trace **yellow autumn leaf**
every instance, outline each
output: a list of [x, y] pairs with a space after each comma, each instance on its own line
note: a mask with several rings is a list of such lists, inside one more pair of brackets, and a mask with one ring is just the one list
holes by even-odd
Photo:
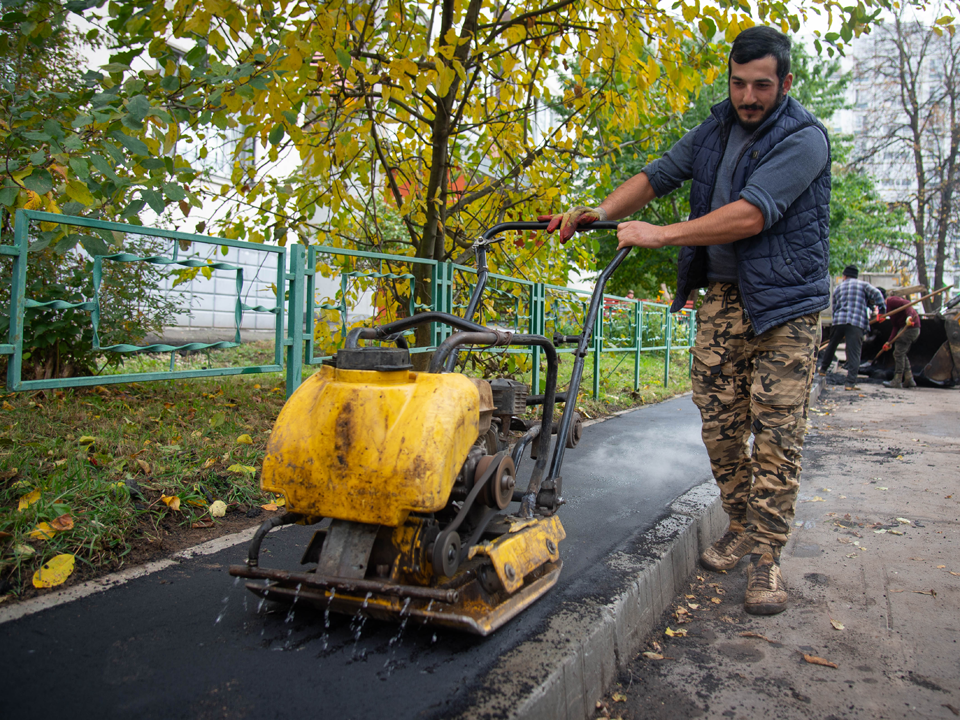
[[677, 630], [673, 630], [668, 626], [665, 631], [665, 634], [670, 637], [687, 637], [687, 630], [682, 628]]
[[36, 528], [29, 533], [29, 538], [37, 540], [47, 540], [53, 538], [57, 531], [47, 522], [43, 522], [38, 524]]
[[4, 410], [13, 410], [15, 409], [13, 405], [6, 401], [3, 401], [2, 406]]
[[225, 502], [221, 500], [217, 500], [210, 505], [209, 512], [211, 516], [217, 518], [225, 516], [227, 510], [227, 506]]
[[663, 660], [664, 658], [663, 654], [647, 651], [642, 653], [643, 657], [644, 657], [650, 660]]
[[845, 626], [839, 621], [831, 619], [830, 622], [834, 629], [838, 630], [838, 631], [846, 629], [845, 628]]
[[627, 698], [624, 694], [617, 692], [612, 695], [611, 698], [614, 702], [626, 702]]
[[208, 458], [204, 463], [202, 467], [203, 470], [208, 469], [213, 466], [216, 462], [216, 458]]
[[233, 472], [243, 474], [255, 474], [256, 468], [255, 467], [247, 466], [240, 464], [234, 464], [227, 468], [227, 472]]
[[60, 554], [50, 560], [34, 573], [32, 581], [35, 588], [46, 588], [58, 586], [64, 582], [73, 572], [75, 565], [75, 556], [71, 554]]
[[37, 552], [32, 546], [25, 544], [16, 544], [14, 547], [14, 554], [20, 557], [28, 557], [33, 555]]
[[145, 461], [141, 459], [137, 458], [136, 462], [141, 469], [145, 474], [149, 475], [151, 471], [150, 465]]
[[252, 445], [253, 441], [250, 435], [245, 433], [240, 435], [236, 440], [236, 444], [241, 444]]
[[83, 445], [88, 445], [94, 443], [97, 439], [93, 436], [81, 436], [78, 441], [78, 444]]
[[31, 492], [21, 497], [19, 501], [18, 511], [22, 511], [34, 504], [41, 498], [41, 494], [39, 489], [36, 489]]
[[277, 506], [282, 507], [286, 505], [286, 502], [285, 497], [281, 496], [275, 496], [275, 498], [274, 502]]
[[278, 511], [278, 507], [275, 503], [261, 504], [261, 508], [269, 512], [274, 512]]
[[160, 500], [169, 508], [174, 511], [178, 511], [180, 508], [180, 498], [177, 496], [173, 496], [161, 495]]

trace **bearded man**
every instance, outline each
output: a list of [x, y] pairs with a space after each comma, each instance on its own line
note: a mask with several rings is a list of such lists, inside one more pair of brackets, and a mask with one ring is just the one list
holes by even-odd
[[689, 221], [662, 226], [636, 221], [619, 224], [618, 245], [656, 250], [669, 245], [681, 246], [673, 312], [679, 311], [698, 288], [707, 288], [699, 312], [692, 378], [693, 398], [702, 415], [702, 435], [729, 522], [729, 530], [701, 555], [701, 564], [711, 570], [730, 570], [750, 553], [744, 609], [753, 614], [774, 614], [786, 609], [789, 594], [780, 569], [781, 552], [791, 529], [799, 484], [807, 401], [814, 370], [820, 311], [829, 305], [828, 234], [830, 188], [830, 147], [826, 129], [788, 93], [792, 85], [789, 37], [769, 27], [756, 27], [743, 31], [733, 43], [728, 64], [729, 99], [713, 107], [709, 118], [684, 136], [670, 151], [616, 189], [597, 208], [577, 207], [561, 215], [543, 216], [564, 242], [580, 227], [595, 221], [625, 218], [692, 179]]

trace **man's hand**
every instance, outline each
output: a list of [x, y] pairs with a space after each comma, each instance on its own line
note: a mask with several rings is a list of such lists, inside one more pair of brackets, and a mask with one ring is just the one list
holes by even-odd
[[876, 319], [878, 323], [883, 323], [886, 319], [886, 315], [881, 312], [878, 310]]
[[881, 352], [885, 352], [890, 350], [891, 349], [891, 345], [889, 343], [885, 343], [882, 347], [882, 348]]
[[655, 249], [663, 247], [666, 243], [662, 227], [639, 221], [620, 223], [617, 232], [619, 250], [625, 247], [637, 247]]
[[915, 323], [913, 317], [908, 317], [906, 320], [905, 325], [908, 327], [913, 327]]
[[598, 208], [591, 208], [584, 206], [577, 206], [562, 214], [538, 216], [538, 221], [549, 222], [546, 232], [552, 233], [559, 228], [559, 238], [562, 244], [568, 241], [581, 226], [585, 226], [599, 220], [606, 220], [606, 212]]

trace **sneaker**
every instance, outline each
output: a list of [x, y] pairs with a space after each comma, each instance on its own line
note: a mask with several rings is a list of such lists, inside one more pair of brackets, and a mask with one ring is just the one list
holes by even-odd
[[845, 384], [844, 386], [844, 390], [847, 391], [855, 391], [860, 390], [860, 386], [853, 384]]
[[747, 571], [747, 586], [744, 602], [744, 610], [748, 613], [758, 615], [771, 615], [779, 613], [786, 609], [788, 598], [787, 588], [782, 576], [779, 564], [774, 559], [774, 555], [768, 550], [760, 554], [753, 553]]
[[733, 521], [730, 525], [729, 529], [718, 541], [714, 543], [701, 554], [700, 561], [701, 565], [707, 569], [715, 571], [729, 570], [735, 567], [743, 557], [753, 549], [755, 542], [749, 537], [740, 523]]

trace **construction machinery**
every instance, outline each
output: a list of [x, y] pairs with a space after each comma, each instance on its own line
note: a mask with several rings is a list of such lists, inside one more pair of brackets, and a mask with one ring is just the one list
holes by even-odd
[[[920, 315], [920, 337], [911, 347], [908, 353], [908, 360], [917, 383], [924, 386], [941, 387], [954, 387], [960, 384], [960, 296], [948, 301], [938, 312]], [[862, 349], [860, 374], [865, 374], [874, 379], [888, 380], [893, 376], [894, 361], [892, 352], [882, 352], [882, 347], [890, 335], [891, 319], [871, 326], [871, 331], [864, 337]]]
[[[322, 609], [386, 619], [409, 618], [487, 636], [554, 587], [563, 566], [559, 545], [566, 535], [556, 511], [563, 504], [561, 468], [565, 450], [576, 446], [582, 427], [575, 405], [591, 337], [607, 281], [630, 249], [622, 249], [598, 278], [580, 335], [547, 337], [488, 328], [472, 322], [488, 280], [487, 251], [507, 231], [544, 230], [547, 223], [517, 222], [493, 226], [476, 241], [477, 279], [463, 318], [440, 312], [426, 312], [375, 327], [355, 329], [347, 336], [344, 347], [293, 393], [277, 418], [262, 468], [261, 488], [285, 496], [287, 512], [264, 523], [251, 542], [246, 564], [230, 566], [230, 574], [250, 579], [246, 587], [267, 599], [316, 603]], [[458, 352], [467, 347], [540, 347], [547, 366], [544, 395], [531, 397], [528, 387], [510, 379], [482, 380], [453, 372]], [[317, 527], [297, 570], [261, 568], [260, 547], [269, 530], [292, 522]], [[402, 334], [425, 323], [443, 323], [455, 330], [434, 352], [427, 372], [415, 372]], [[565, 393], [557, 393], [557, 344], [576, 345], [571, 379]], [[534, 465], [525, 486], [518, 482], [528, 446]], [[542, 421], [524, 421], [518, 416], [533, 405], [542, 404]], [[590, 229], [613, 230], [618, 224], [597, 222]], [[555, 405], [565, 405], [559, 424], [553, 422]], [[378, 341], [381, 345], [360, 345], [361, 341]]]

